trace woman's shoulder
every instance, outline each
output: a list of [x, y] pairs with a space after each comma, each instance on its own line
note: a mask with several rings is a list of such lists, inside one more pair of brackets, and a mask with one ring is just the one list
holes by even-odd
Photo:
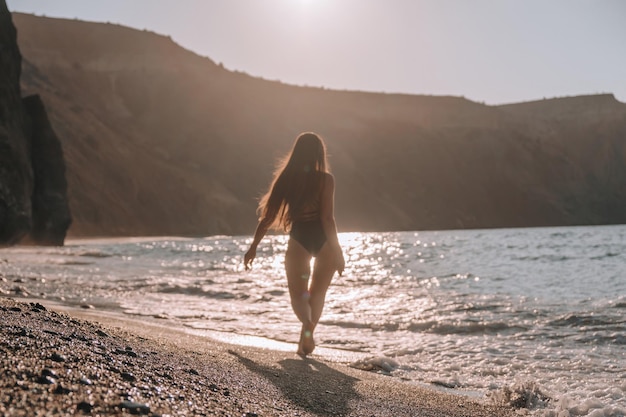
[[329, 172], [321, 172], [322, 178], [322, 180], [326, 183], [330, 182], [333, 183], [334, 183], [334, 175]]
[[323, 172], [322, 175], [321, 185], [322, 190], [334, 190], [335, 182], [334, 176], [330, 173], [328, 172]]

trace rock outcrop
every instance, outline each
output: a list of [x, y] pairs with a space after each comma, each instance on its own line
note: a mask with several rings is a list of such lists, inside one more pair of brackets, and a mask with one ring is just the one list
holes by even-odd
[[4, 0], [0, 0], [0, 245], [10, 245], [19, 242], [32, 231], [32, 242], [39, 244], [54, 245], [62, 245], [70, 222], [69, 211], [67, 202], [63, 155], [59, 142], [52, 129], [42, 102], [39, 97], [31, 97], [22, 101], [20, 89], [21, 57], [16, 38], [16, 31]]
[[39, 95], [32, 95], [23, 99], [26, 118], [26, 129], [31, 146], [31, 160], [34, 177], [32, 200], [32, 223], [31, 238], [36, 244], [62, 246], [71, 222], [71, 217], [67, 197], [67, 182], [65, 176], [65, 163], [60, 142], [52, 128], [42, 101]]
[[28, 145], [24, 131], [24, 116], [20, 94], [20, 86], [19, 81], [21, 69], [21, 58], [16, 39], [16, 30], [12, 23], [11, 16], [4, 1], [0, 1], [0, 244], [14, 244], [29, 232], [31, 225], [31, 200], [33, 177], [30, 161]]

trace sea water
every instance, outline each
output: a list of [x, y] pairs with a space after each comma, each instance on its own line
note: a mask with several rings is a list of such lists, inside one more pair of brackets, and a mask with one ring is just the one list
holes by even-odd
[[[344, 276], [334, 278], [316, 336], [317, 346], [358, 353], [357, 366], [377, 369], [410, 383], [427, 384], [529, 409], [536, 416], [626, 416], [626, 226], [539, 228], [380, 233], [340, 233], [347, 264]], [[252, 239], [248, 236], [217, 236], [200, 239], [156, 238], [71, 241], [59, 248], [17, 247], [0, 251], [0, 289], [6, 296], [48, 299], [74, 306], [87, 306], [199, 331], [226, 332], [263, 337], [270, 340], [296, 343], [300, 327], [291, 309], [283, 265], [287, 237], [274, 234], [263, 239], [251, 272], [243, 269], [242, 256]]]

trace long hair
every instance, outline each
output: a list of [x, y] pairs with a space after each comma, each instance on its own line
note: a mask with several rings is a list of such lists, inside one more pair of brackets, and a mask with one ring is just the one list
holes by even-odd
[[261, 198], [258, 209], [260, 218], [270, 222], [270, 227], [288, 229], [297, 215], [316, 201], [320, 194], [324, 176], [322, 174], [328, 172], [328, 165], [325, 145], [322, 139], [316, 133], [306, 132], [298, 136], [291, 151], [278, 165], [268, 192]]

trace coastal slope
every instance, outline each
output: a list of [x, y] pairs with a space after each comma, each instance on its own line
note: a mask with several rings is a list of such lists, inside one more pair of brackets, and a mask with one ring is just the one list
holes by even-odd
[[254, 230], [256, 201], [267, 187], [277, 158], [287, 152], [298, 132], [311, 130], [320, 133], [328, 143], [331, 164], [337, 179], [336, 213], [340, 231], [373, 231], [607, 224], [626, 223], [626, 106], [610, 94], [561, 98], [491, 107], [459, 97], [369, 93], [287, 85], [227, 69], [221, 64], [180, 47], [169, 37], [117, 25], [13, 14], [23, 58], [22, 90], [39, 92], [50, 110], [50, 120], [63, 144], [67, 165], [68, 191], [73, 220], [70, 236], [175, 235], [249, 234]]

